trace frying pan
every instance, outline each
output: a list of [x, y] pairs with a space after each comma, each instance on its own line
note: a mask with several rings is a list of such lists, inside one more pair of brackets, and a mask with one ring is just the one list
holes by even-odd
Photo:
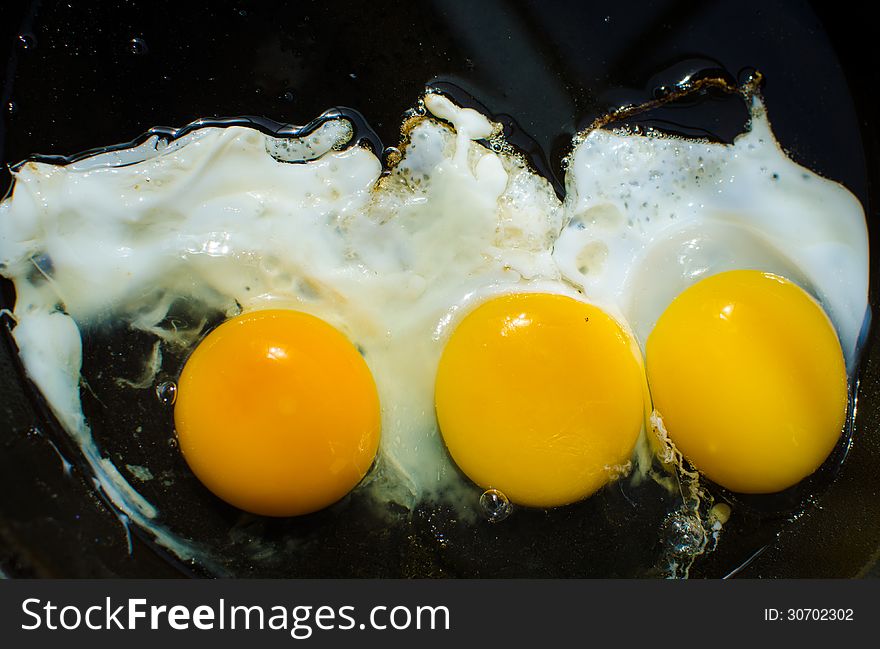
[[[877, 73], [867, 15], [837, 13], [831, 3], [661, 0], [618, 3], [537, 1], [242, 2], [185, 3], [181, 2], [17, 2], [0, 7], [0, 26], [4, 61], [0, 155], [10, 164], [33, 154], [73, 154], [98, 146], [130, 141], [153, 125], [180, 126], [202, 117], [254, 115], [302, 125], [334, 105], [360, 110], [384, 145], [396, 145], [401, 117], [430, 82], [475, 98], [529, 147], [536, 166], [561, 188], [562, 162], [573, 134], [612, 107], [651, 98], [654, 87], [692, 73], [717, 73], [736, 78], [758, 68], [765, 77], [763, 92], [777, 137], [796, 161], [847, 186], [865, 205], [873, 248], [876, 239], [878, 151], [875, 92]], [[201, 566], [175, 560], [135, 529], [129, 532], [95, 488], [75, 449], [59, 431], [18, 365], [10, 338], [4, 332], [0, 355], [0, 567], [7, 576], [170, 576], [211, 574]], [[880, 456], [880, 347], [876, 327], [867, 342], [861, 367], [855, 433], [818, 477], [795, 495], [795, 508], [778, 501], [744, 504], [753, 518], [733, 523], [734, 549], [720, 548], [694, 564], [691, 577], [830, 577], [879, 576], [880, 496], [876, 472]], [[523, 513], [513, 531], [494, 529], [456, 558], [435, 543], [444, 518], [434, 512], [417, 512], [405, 530], [384, 529], [349, 505], [348, 518], [340, 522], [320, 514], [298, 524], [297, 531], [320, 539], [320, 548], [286, 574], [295, 576], [644, 576], [653, 574], [636, 561], [620, 563], [615, 544], [589, 534], [583, 516], [600, 516], [611, 531], [626, 524], [610, 509]], [[243, 548], [248, 538], [290, 532], [226, 508], [196, 486], [179, 494], [182, 512], [202, 534], [236, 533], [227, 569], [238, 576], [267, 575], [250, 564]], [[743, 126], [745, 112], [734, 102], [710, 97], [684, 119], [675, 107], [645, 117], [645, 122], [729, 142]], [[626, 530], [624, 553], [657, 543], [651, 531]], [[109, 449], [118, 454], [155, 452], [156, 440]], [[87, 403], [98, 436], [114, 419]], [[12, 304], [13, 292], [4, 284], [4, 307]], [[541, 561], [561, 553], [564, 561]], [[121, 401], [114, 416], [127, 411]]]

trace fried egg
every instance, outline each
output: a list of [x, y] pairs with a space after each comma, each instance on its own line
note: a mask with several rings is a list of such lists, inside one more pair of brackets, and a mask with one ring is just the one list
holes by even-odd
[[[131, 518], [182, 558], [195, 556], [195, 549], [161, 524], [162, 505], [145, 501], [94, 443], [79, 397], [83, 331], [113, 318], [187, 352], [188, 360], [177, 381], [176, 428], [183, 456], [199, 479], [218, 497], [247, 511], [274, 516], [298, 515], [330, 506], [351, 491], [408, 508], [429, 500], [447, 502], [464, 517], [483, 489], [523, 506], [553, 507], [581, 500], [630, 472], [650, 469], [649, 432], [678, 448], [706, 477], [737, 492], [783, 490], [817, 469], [841, 435], [867, 302], [867, 238], [862, 207], [850, 193], [790, 161], [775, 142], [760, 98], [753, 98], [751, 126], [731, 145], [599, 129], [578, 136], [567, 166], [565, 201], [502, 137], [500, 124], [431, 92], [405, 124], [401, 158], [386, 173], [373, 151], [355, 144], [351, 124], [339, 116], [298, 137], [277, 137], [241, 126], [198, 128], [177, 139], [149, 138], [140, 145], [63, 165], [29, 162], [16, 169], [14, 193], [0, 205], [0, 263], [17, 288], [14, 336], [28, 375], [82, 449], [102, 490]], [[706, 301], [746, 310], [750, 295], [761, 312], [735, 342], [704, 327], [697, 314]], [[226, 318], [218, 327], [178, 330], [168, 324], [169, 309], [181, 299]], [[790, 378], [785, 361], [807, 353], [814, 375], [780, 393], [777, 377]], [[712, 349], [747, 351], [757, 362], [731, 371], [726, 357], [696, 369]], [[782, 436], [791, 412], [804, 424], [788, 445], [765, 440]], [[756, 278], [741, 296], [724, 277], [752, 270]], [[768, 404], [747, 417], [729, 417], [757, 394]], [[700, 393], [700, 410], [689, 412], [698, 386], [728, 386], [715, 395]], [[785, 350], [775, 343], [806, 322], [803, 336]], [[767, 298], [767, 281], [788, 297]]]

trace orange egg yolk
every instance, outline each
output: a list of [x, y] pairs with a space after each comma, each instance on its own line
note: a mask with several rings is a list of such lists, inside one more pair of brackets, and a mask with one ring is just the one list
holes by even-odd
[[834, 327], [818, 303], [802, 289], [782, 277], [757, 271], [732, 271], [706, 278], [681, 293], [661, 316], [646, 343], [647, 374], [654, 405], [673, 444], [709, 479], [731, 490], [744, 493], [769, 493], [787, 489], [815, 471], [833, 450], [842, 432], [847, 409], [847, 378], [844, 358]]
[[472, 311], [458, 324], [445, 346], [436, 377], [435, 394], [436, 412], [444, 442], [457, 465], [479, 486], [501, 490], [512, 502], [529, 506], [551, 507], [574, 502], [593, 493], [614, 477], [629, 460], [644, 421], [644, 375], [636, 344], [618, 323], [598, 308], [566, 296], [534, 293], [509, 295], [489, 300]]
[[314, 316], [295, 311], [267, 310], [248, 313], [228, 320], [211, 332], [191, 354], [179, 379], [174, 416], [181, 451], [194, 473], [210, 491], [234, 506], [260, 515], [285, 516], [305, 514], [324, 508], [346, 495], [364, 477], [376, 454], [380, 435], [380, 413], [377, 392], [371, 373], [359, 352], [341, 332]]

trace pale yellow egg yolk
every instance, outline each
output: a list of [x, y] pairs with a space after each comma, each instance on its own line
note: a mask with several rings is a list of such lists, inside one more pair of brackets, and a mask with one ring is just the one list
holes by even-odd
[[731, 490], [744, 493], [769, 493], [787, 489], [815, 471], [832, 451], [841, 434], [847, 410], [847, 378], [844, 358], [834, 327], [818, 303], [797, 285], [776, 275], [755, 271], [731, 271], [704, 279], [681, 293], [662, 315], [648, 339], [646, 349], [647, 374], [653, 402], [673, 443], [706, 477]]
[[547, 507], [567, 504], [590, 495], [612, 479], [629, 459], [642, 427], [644, 415], [644, 374], [634, 341], [615, 320], [596, 307], [562, 295], [525, 293], [494, 298], [480, 305], [460, 322], [447, 342], [438, 367], [435, 390], [436, 410], [443, 439], [455, 462], [470, 479], [482, 487], [500, 489], [514, 504]]
[[180, 447], [189, 466], [206, 487], [227, 502], [246, 511], [269, 516], [301, 515], [321, 509], [344, 497], [365, 476], [377, 451], [380, 433], [379, 401], [373, 378], [361, 355], [343, 334], [317, 317], [295, 311], [270, 310], [247, 313], [226, 321], [210, 333], [191, 354], [180, 377], [174, 415]]

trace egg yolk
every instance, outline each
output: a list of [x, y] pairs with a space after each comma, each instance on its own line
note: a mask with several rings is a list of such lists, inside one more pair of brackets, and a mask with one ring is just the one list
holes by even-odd
[[343, 334], [322, 320], [304, 313], [282, 309], [251, 312], [228, 320], [211, 332], [191, 354], [179, 379], [174, 416], [181, 451], [194, 473], [211, 492], [238, 508], [261, 515], [286, 516], [305, 514], [324, 508], [346, 495], [366, 474], [377, 451], [380, 433], [379, 401], [373, 378], [361, 355]]
[[733, 491], [744, 493], [769, 493], [784, 490], [814, 472], [833, 450], [842, 432], [847, 409], [847, 382], [845, 362], [834, 327], [818, 303], [799, 287], [782, 277], [757, 271], [731, 271], [706, 278], [681, 293], [664, 312], [646, 343], [647, 375], [655, 409], [660, 413], [668, 435], [683, 455], [709, 479]]
[[551, 507], [571, 503], [590, 495], [618, 474], [630, 457], [644, 421], [644, 375], [636, 344], [617, 322], [594, 306], [557, 294], [515, 294], [488, 300], [466, 316], [450, 336], [439, 363], [435, 389], [436, 412], [443, 439], [454, 461], [478, 486], [501, 490], [512, 502], [529, 506]]

